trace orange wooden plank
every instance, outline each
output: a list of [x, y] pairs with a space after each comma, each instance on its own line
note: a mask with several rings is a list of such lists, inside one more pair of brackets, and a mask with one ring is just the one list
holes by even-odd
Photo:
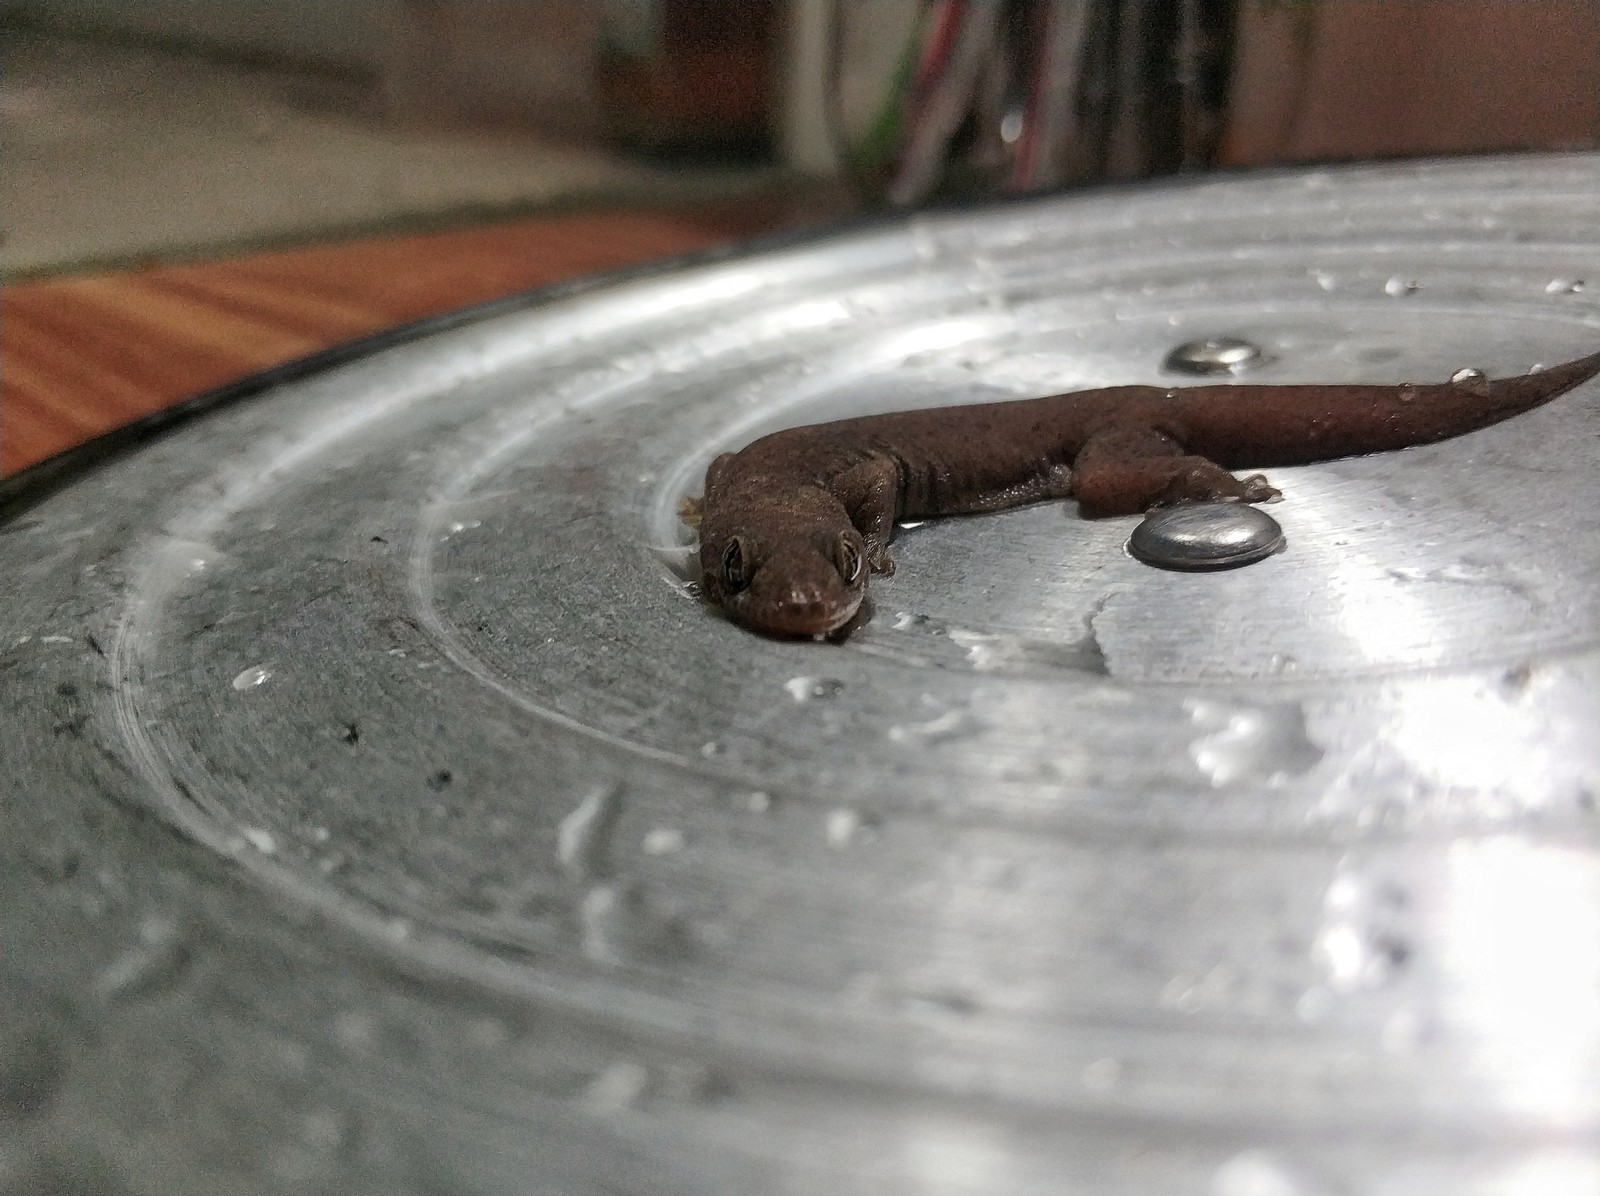
[[0, 294], [0, 322], [4, 327], [4, 368], [0, 370], [0, 473], [13, 471], [137, 416], [256, 370], [377, 330], [579, 276], [697, 250], [792, 222], [794, 212], [785, 202], [758, 200], [685, 212], [621, 211], [527, 219], [437, 233], [390, 236], [200, 262], [23, 283]]

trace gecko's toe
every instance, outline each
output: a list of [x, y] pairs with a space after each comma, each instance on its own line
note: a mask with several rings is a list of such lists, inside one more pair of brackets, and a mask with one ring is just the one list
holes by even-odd
[[1243, 501], [1255, 503], [1267, 503], [1280, 501], [1282, 497], [1281, 491], [1271, 485], [1265, 475], [1255, 474], [1241, 480], [1241, 497]]

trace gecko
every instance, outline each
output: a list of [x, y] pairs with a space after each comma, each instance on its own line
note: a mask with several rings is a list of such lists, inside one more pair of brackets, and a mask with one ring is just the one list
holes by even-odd
[[1124, 515], [1175, 503], [1205, 501], [1266, 502], [1281, 496], [1261, 473], [1238, 477], [1230, 470], [1298, 465], [1431, 443], [1490, 425], [1548, 402], [1600, 373], [1600, 352], [1558, 366], [1492, 382], [1476, 371], [1461, 371], [1448, 383], [1421, 385], [1207, 385], [1178, 388], [1126, 385], [1034, 398], [869, 415], [780, 430], [714, 459], [706, 470], [703, 498], [684, 500], [683, 521], [698, 528], [702, 595], [738, 625], [775, 638], [841, 639], [862, 611], [869, 577], [894, 571], [888, 550], [897, 522], [996, 511], [1045, 500], [1075, 498], [1084, 516]]

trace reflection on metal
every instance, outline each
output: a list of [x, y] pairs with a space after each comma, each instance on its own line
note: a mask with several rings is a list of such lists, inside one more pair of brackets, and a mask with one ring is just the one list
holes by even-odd
[[[1269, 355], [1261, 380], [1403, 382], [1472, 366], [1498, 377], [1595, 348], [1600, 293], [1551, 287], [1600, 261], [1600, 159], [1570, 155], [1239, 177], [926, 216], [462, 320], [203, 416], [53, 488], [21, 478], [0, 491], [0, 756], [8, 799], [0, 804], [0, 1091], [5, 1177], [19, 1191], [307, 1193], [1094, 1193], [1590, 1193], [1600, 1172], [1600, 814], [1600, 538], [1562, 534], [1600, 508], [1600, 390], [1593, 384], [1513, 421], [1427, 448], [1272, 472], [1291, 549], [1258, 568], [1198, 573], [1145, 568], [1124, 551], [1134, 519], [1083, 520], [1065, 503], [903, 529], [873, 618], [844, 645], [780, 644], [743, 633], [686, 592], [679, 506], [716, 453], [784, 424], [887, 409], [1160, 380], [1171, 345], [1232, 327]], [[1395, 276], [1421, 284], [1398, 302], [1383, 291]]]
[[1227, 568], [1253, 563], [1277, 552], [1285, 545], [1281, 526], [1261, 509], [1243, 504], [1217, 502], [1185, 505], [1153, 511], [1133, 530], [1128, 542], [1129, 551], [1144, 563], [1175, 570], [1201, 570]]

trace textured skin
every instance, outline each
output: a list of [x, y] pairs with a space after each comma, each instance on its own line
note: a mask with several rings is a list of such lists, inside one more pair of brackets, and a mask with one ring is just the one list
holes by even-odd
[[1600, 352], [1541, 372], [1490, 382], [1482, 378], [1432, 385], [1117, 387], [1042, 398], [861, 417], [779, 431], [714, 460], [707, 472], [704, 500], [697, 507], [704, 594], [737, 622], [757, 632], [782, 637], [825, 637], [849, 627], [865, 596], [869, 572], [893, 572], [887, 549], [896, 521], [997, 510], [1052, 498], [1076, 497], [1086, 514], [1124, 514], [1182, 501], [1265, 501], [1279, 495], [1260, 475], [1238, 479], [1229, 469], [1292, 465], [1412, 446], [1456, 436], [1537, 407], [1600, 373]]

